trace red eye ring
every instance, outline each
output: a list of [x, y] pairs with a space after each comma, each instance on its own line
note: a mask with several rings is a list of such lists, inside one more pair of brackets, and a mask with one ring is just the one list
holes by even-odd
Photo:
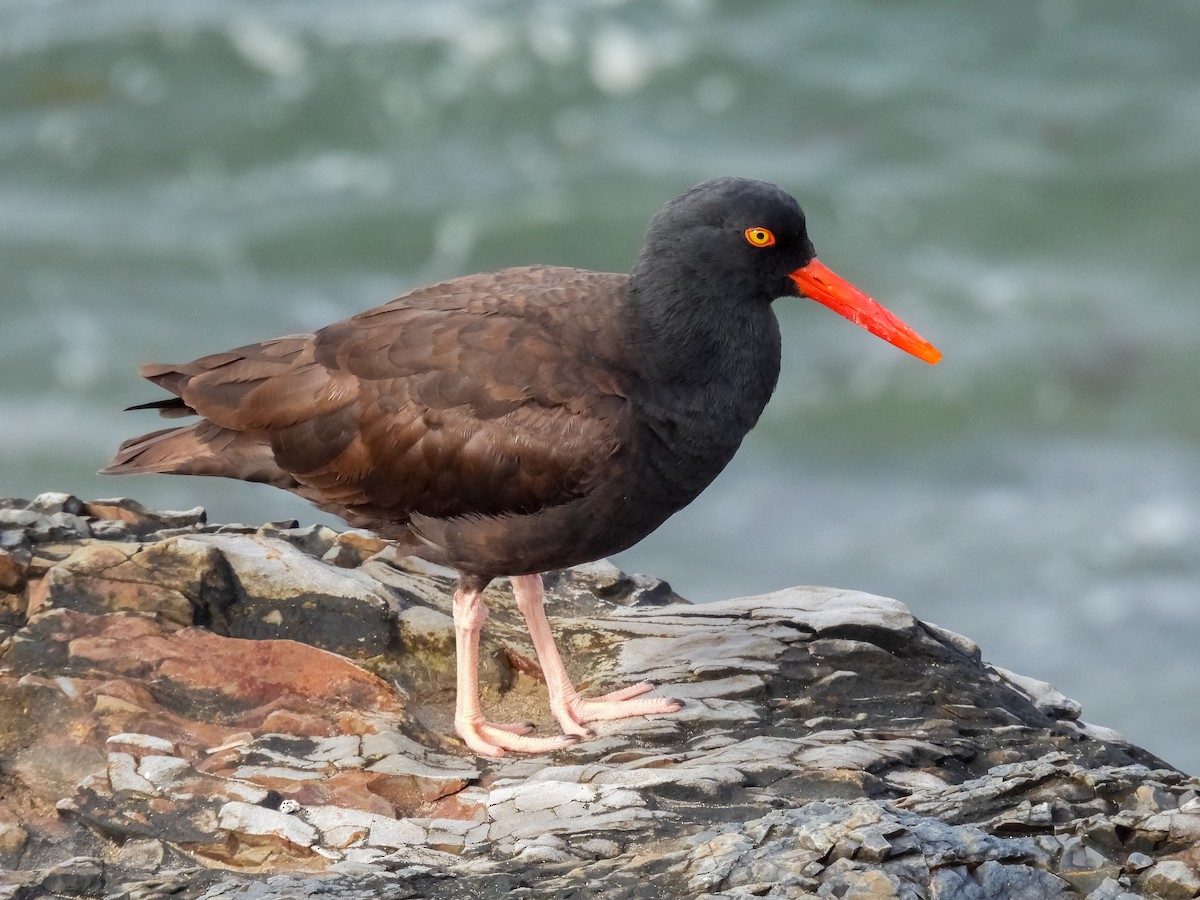
[[769, 229], [759, 226], [748, 228], [744, 231], [744, 236], [747, 242], [753, 246], [759, 248], [763, 248], [773, 246], [776, 242], [775, 235]]

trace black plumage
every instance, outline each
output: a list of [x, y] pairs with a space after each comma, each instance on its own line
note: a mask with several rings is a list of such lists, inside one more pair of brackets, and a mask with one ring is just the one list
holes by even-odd
[[[650, 223], [641, 255], [629, 276], [538, 265], [458, 278], [417, 290], [311, 334], [289, 336], [175, 365], [142, 365], [140, 374], [176, 396], [134, 408], [157, 408], [163, 416], [199, 415], [199, 422], [134, 438], [123, 445], [106, 473], [156, 472], [211, 475], [270, 483], [306, 498], [321, 508], [397, 542], [403, 550], [462, 571], [459, 594], [481, 589], [491, 577], [528, 575], [596, 559], [629, 548], [697, 496], [727, 464], [774, 391], [780, 364], [780, 332], [770, 302], [803, 291], [835, 308], [813, 277], [836, 278], [816, 262], [799, 204], [779, 188], [760, 182], [726, 177], [703, 184], [672, 200]], [[878, 332], [899, 322], [878, 306], [842, 313]], [[903, 339], [885, 337], [932, 362], [936, 352], [899, 323]]]

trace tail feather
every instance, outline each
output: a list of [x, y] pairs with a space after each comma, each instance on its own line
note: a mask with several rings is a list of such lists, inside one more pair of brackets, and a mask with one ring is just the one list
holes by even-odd
[[161, 417], [166, 418], [177, 418], [195, 415], [196, 411], [179, 397], [172, 397], [168, 399], [153, 401], [126, 407], [124, 411], [132, 411], [150, 409], [158, 410]]
[[109, 466], [101, 470], [100, 474], [162, 473], [227, 477], [242, 480], [268, 483], [286, 490], [295, 490], [299, 485], [293, 477], [278, 467], [269, 446], [242, 433], [223, 428], [206, 420], [189, 425], [156, 431], [125, 441]]
[[199, 360], [192, 363], [184, 364], [168, 364], [152, 363], [142, 364], [137, 367], [139, 375], [175, 395], [181, 395], [189, 380], [193, 377], [203, 372], [204, 368], [197, 364], [203, 361]]

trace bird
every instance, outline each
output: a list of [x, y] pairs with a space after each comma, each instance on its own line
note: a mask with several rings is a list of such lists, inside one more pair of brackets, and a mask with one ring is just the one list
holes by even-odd
[[[472, 752], [486, 757], [557, 751], [593, 734], [589, 722], [677, 712], [683, 705], [675, 699], [646, 696], [655, 686], [644, 682], [586, 699], [575, 689], [555, 643], [544, 607], [543, 573], [601, 559], [631, 547], [696, 498], [729, 462], [777, 387], [782, 339], [772, 304], [778, 297], [809, 297], [927, 363], [936, 364], [942, 354], [905, 323], [817, 260], [799, 202], [774, 183], [724, 176], [695, 186], [666, 203], [647, 226], [641, 252], [627, 275], [548, 265], [523, 266], [444, 280], [315, 331], [255, 343], [180, 364], [142, 364], [139, 374], [172, 396], [130, 407], [199, 420], [126, 440], [102, 474], [162, 473], [225, 477], [274, 485], [396, 545], [397, 550], [457, 570], [452, 606], [456, 648], [455, 733]], [[479, 634], [488, 615], [483, 589], [500, 576], [509, 578], [543, 672], [559, 735], [535, 736], [529, 722], [492, 723], [481, 709], [478, 675]]]

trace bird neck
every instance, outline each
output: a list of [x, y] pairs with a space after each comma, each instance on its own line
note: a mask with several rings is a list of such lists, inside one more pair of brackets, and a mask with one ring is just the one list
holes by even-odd
[[753, 303], [706, 294], [703, 285], [648, 283], [633, 279], [630, 292], [631, 309], [637, 321], [637, 343], [631, 346], [641, 375], [636, 388], [639, 452], [644, 463], [640, 469], [648, 496], [656, 496], [671, 512], [689, 503], [724, 468], [759, 417], [774, 390], [780, 368], [780, 335], [777, 321], [768, 301]]
[[769, 297], [749, 299], [721, 294], [700, 277], [675, 277], [652, 271], [636, 270], [630, 282], [630, 304], [644, 336], [644, 345], [638, 348], [650, 365], [647, 375], [657, 383], [695, 384], [732, 392], [748, 400], [760, 400], [764, 405], [776, 383], [780, 362], [780, 330]]

